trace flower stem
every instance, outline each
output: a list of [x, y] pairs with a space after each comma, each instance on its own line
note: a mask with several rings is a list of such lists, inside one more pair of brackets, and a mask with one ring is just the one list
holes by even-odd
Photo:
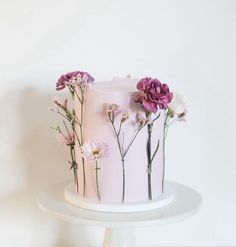
[[101, 197], [100, 196], [99, 179], [99, 173], [100, 167], [98, 165], [98, 160], [96, 160], [96, 181], [97, 191], [97, 195], [100, 202]]
[[123, 177], [122, 184], [122, 202], [126, 201], [125, 200], [125, 161], [123, 157], [122, 160], [122, 179]]
[[163, 133], [163, 167], [162, 182], [162, 194], [164, 191], [164, 187], [165, 171], [165, 146], [166, 138], [168, 130], [169, 125], [168, 127], [167, 122], [168, 114], [165, 119]]
[[149, 200], [152, 200], [152, 191], [151, 174], [152, 166], [151, 149], [151, 141], [152, 129], [153, 125], [152, 124], [148, 124], [148, 132], [147, 149], [147, 153], [148, 165], [147, 169], [148, 175], [148, 196]]
[[74, 146], [71, 146], [70, 148], [71, 158], [73, 170], [74, 176], [74, 182], [76, 186], [76, 192], [79, 192], [79, 186], [78, 179], [77, 170], [77, 166], [75, 158], [75, 151]]
[[[83, 123], [84, 107], [84, 96], [82, 90], [81, 91], [82, 98], [81, 105], [81, 117], [80, 121], [81, 123], [80, 127], [81, 141], [81, 145], [83, 145]], [[86, 188], [86, 180], [85, 167], [85, 163], [84, 158], [82, 158], [83, 174], [83, 196], [85, 196]]]

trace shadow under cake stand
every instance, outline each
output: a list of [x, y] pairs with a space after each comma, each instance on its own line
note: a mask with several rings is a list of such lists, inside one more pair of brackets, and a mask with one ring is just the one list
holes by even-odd
[[187, 186], [174, 182], [167, 181], [166, 185], [174, 193], [174, 199], [170, 204], [161, 208], [141, 212], [127, 213], [111, 213], [88, 210], [76, 207], [66, 202], [64, 196], [64, 190], [68, 182], [52, 185], [46, 190], [40, 193], [37, 199], [39, 207], [43, 212], [65, 221], [82, 225], [90, 226], [105, 227], [106, 229], [103, 243], [103, 247], [133, 247], [135, 244], [133, 233], [133, 229], [137, 227], [149, 227], [176, 222], [191, 216], [198, 211], [201, 201], [201, 197], [198, 192]]

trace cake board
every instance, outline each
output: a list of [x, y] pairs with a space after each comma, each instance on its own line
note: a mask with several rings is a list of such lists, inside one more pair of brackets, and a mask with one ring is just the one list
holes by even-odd
[[106, 228], [103, 244], [103, 247], [135, 247], [135, 242], [133, 234], [133, 230], [138, 227], [152, 227], [177, 222], [185, 219], [197, 212], [201, 204], [201, 195], [193, 189], [187, 186], [174, 182], [167, 181], [166, 184], [171, 189], [174, 194], [174, 200], [167, 206], [147, 211], [130, 213], [111, 213], [88, 210], [76, 207], [66, 202], [64, 196], [64, 190], [68, 183], [68, 182], [53, 185], [39, 194], [37, 200], [39, 208], [45, 213], [51, 216], [53, 216], [65, 221], [82, 225], [91, 226], [102, 227]]

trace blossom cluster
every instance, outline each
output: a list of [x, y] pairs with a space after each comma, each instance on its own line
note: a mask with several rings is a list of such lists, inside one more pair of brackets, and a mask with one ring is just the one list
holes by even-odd
[[81, 71], [73, 71], [75, 72], [70, 72], [66, 74], [61, 76], [56, 84], [56, 90], [58, 91], [62, 90], [67, 86], [74, 86], [82, 84], [90, 83], [94, 81], [94, 79], [89, 73]]

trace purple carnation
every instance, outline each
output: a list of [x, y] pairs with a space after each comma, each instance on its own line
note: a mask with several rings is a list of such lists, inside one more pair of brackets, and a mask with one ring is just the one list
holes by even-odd
[[61, 76], [56, 84], [56, 89], [57, 91], [65, 89], [66, 83], [70, 82], [70, 80], [79, 78], [83, 79], [86, 83], [90, 83], [94, 81], [94, 79], [89, 73], [80, 71], [73, 71], [75, 72], [70, 72], [66, 74]]
[[157, 112], [158, 109], [167, 109], [168, 105], [171, 101], [173, 97], [173, 93], [170, 92], [167, 84], [162, 84], [158, 79], [154, 79], [149, 77], [148, 77], [141, 79], [137, 84], [137, 89], [140, 91], [136, 93], [135, 98], [135, 102], [141, 103], [146, 110], [153, 113]]

